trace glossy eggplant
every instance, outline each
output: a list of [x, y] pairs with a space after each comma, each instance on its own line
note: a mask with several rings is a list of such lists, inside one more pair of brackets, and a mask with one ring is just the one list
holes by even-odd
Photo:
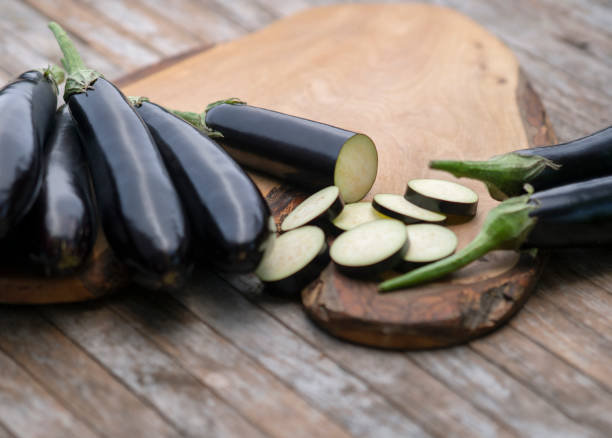
[[46, 167], [40, 192], [36, 201], [17, 229], [27, 252], [29, 261], [40, 268], [46, 275], [60, 275], [72, 273], [84, 265], [91, 253], [95, 243], [98, 229], [97, 214], [94, 203], [88, 170], [77, 129], [67, 107], [64, 106], [57, 111], [53, 131], [45, 143]]
[[268, 205], [251, 179], [240, 167], [216, 142], [188, 123], [157, 105], [147, 101], [135, 100], [136, 109], [149, 128], [163, 157], [172, 178], [181, 196], [192, 225], [192, 229], [198, 240], [197, 245], [202, 251], [219, 269], [235, 272], [251, 272], [257, 267], [263, 255], [263, 244], [269, 235], [268, 222], [270, 215]]
[[63, 62], [69, 74], [66, 84], [65, 99], [75, 120], [92, 176], [97, 205], [105, 235], [116, 257], [131, 268], [134, 279], [145, 287], [154, 288], [177, 288], [183, 283], [189, 269], [189, 227], [180, 200], [160, 154], [148, 129], [124, 95], [111, 83], [95, 72], [84, 68], [81, 58], [63, 30], [53, 22], [50, 26], [64, 54]]
[[197, 127], [222, 134], [221, 144], [236, 161], [245, 166], [299, 185], [313, 191], [332, 185], [339, 187], [342, 198], [345, 202], [356, 202], [363, 198], [373, 185], [377, 171], [378, 159], [375, 145], [370, 138], [364, 135], [325, 124], [261, 108], [250, 106], [240, 101], [231, 99], [210, 104], [204, 116], [194, 113], [174, 112]]
[[33, 70], [24, 73], [13, 82], [5, 86], [0, 92], [0, 168], [0, 238], [4, 236], [21, 220], [31, 207], [37, 196], [41, 185], [43, 172], [43, 148], [45, 140], [52, 128], [57, 102], [57, 84], [50, 70], [43, 72]]
[[568, 142], [551, 146], [519, 150], [492, 158], [486, 161], [469, 161], [435, 160], [430, 163], [431, 168], [447, 171], [458, 177], [466, 177], [480, 180], [486, 183], [492, 196], [499, 200], [524, 193], [524, 185], [528, 182], [536, 191], [610, 174], [612, 167], [612, 126], [588, 136]]
[[434, 280], [457, 270], [493, 250], [500, 249], [560, 248], [612, 246], [612, 175], [599, 178], [573, 183], [534, 193], [508, 199], [490, 211], [481, 230], [474, 240], [459, 252], [443, 260], [430, 264], [399, 277], [384, 282], [378, 287], [383, 291], [412, 286], [424, 282]]

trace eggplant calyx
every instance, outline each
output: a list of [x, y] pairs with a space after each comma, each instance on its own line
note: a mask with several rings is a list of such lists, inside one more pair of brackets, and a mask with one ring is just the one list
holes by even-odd
[[207, 126], [205, 119], [206, 115], [206, 112], [201, 113], [181, 111], [177, 110], [170, 110], [170, 112], [182, 119], [204, 133], [209, 137], [214, 138], [222, 138], [223, 134], [218, 131], [214, 130]]
[[432, 160], [429, 164], [430, 168], [449, 172], [458, 178], [465, 177], [479, 180], [484, 182], [493, 198], [499, 200], [504, 200], [510, 197], [520, 195], [523, 191], [523, 185], [531, 181], [547, 168], [557, 170], [562, 166], [546, 158], [537, 155], [525, 156], [513, 152], [493, 157], [485, 161]]
[[59, 90], [59, 85], [64, 82], [65, 78], [65, 74], [63, 70], [58, 66], [52, 64], [43, 69], [40, 70], [45, 78], [51, 82], [54, 88], [55, 94], [58, 94]]
[[454, 255], [414, 270], [408, 273], [391, 279], [379, 284], [379, 291], [384, 292], [412, 286], [437, 279], [451, 273], [476, 260], [492, 250], [501, 249], [507, 249], [518, 250], [536, 224], [537, 219], [530, 216], [531, 212], [539, 207], [530, 200], [531, 193], [517, 197], [511, 198], [503, 202], [489, 212], [479, 233], [472, 242]]
[[236, 97], [232, 97], [230, 98], [216, 101], [211, 103], [206, 106], [204, 113], [204, 117], [208, 111], [215, 107], [223, 104], [236, 105], [244, 105], [247, 103]]
[[141, 106], [143, 102], [150, 102], [150, 99], [146, 97], [142, 96], [129, 96], [127, 97], [130, 103], [135, 107], [139, 107]]
[[86, 68], [82, 59], [76, 48], [63, 28], [58, 24], [54, 22], [50, 22], [48, 26], [54, 35], [64, 57], [60, 60], [68, 75], [66, 81], [64, 96], [64, 100], [67, 100], [72, 94], [76, 94], [84, 92], [92, 88], [93, 83], [103, 75], [93, 70]]

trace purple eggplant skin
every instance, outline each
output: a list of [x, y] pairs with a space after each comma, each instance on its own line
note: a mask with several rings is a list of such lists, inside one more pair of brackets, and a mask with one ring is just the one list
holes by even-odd
[[54, 81], [41, 72], [33, 70], [22, 74], [17, 79], [0, 90], [0, 170], [0, 238], [6, 236], [25, 215], [34, 203], [40, 189], [42, 181], [44, 157], [43, 148], [45, 140], [52, 128], [57, 104], [57, 88]]
[[193, 232], [197, 240], [196, 245], [215, 267], [224, 271], [245, 273], [253, 271], [257, 267], [263, 256], [263, 244], [269, 235], [268, 222], [270, 215], [269, 207], [252, 180], [228, 154], [213, 140], [180, 118], [151, 102], [145, 101], [136, 104], [136, 110], [148, 126], [163, 157], [172, 178], [181, 196], [192, 225]]
[[537, 220], [524, 242], [522, 247], [556, 248], [612, 246], [612, 175], [560, 186], [534, 193], [529, 197], [529, 203], [535, 207], [529, 215]]
[[516, 154], [527, 157], [536, 156], [543, 157], [560, 166], [558, 169], [547, 167], [535, 178], [529, 182], [533, 187], [537, 191], [610, 174], [612, 166], [612, 125], [591, 135], [553, 146], [545, 146], [515, 151]]
[[17, 229], [26, 250], [29, 263], [39, 267], [44, 274], [52, 276], [71, 274], [83, 267], [88, 260], [94, 246], [98, 231], [98, 222], [88, 170], [80, 139], [74, 122], [67, 106], [63, 106], [57, 111], [53, 130], [45, 144], [46, 165], [41, 189], [36, 201]]
[[99, 77], [85, 91], [71, 94], [66, 99], [77, 126], [91, 173], [97, 205], [106, 238], [115, 255], [131, 269], [133, 278], [139, 284], [150, 289], [175, 289], [182, 286], [190, 270], [190, 229], [177, 192], [149, 130], [126, 98], [111, 82]]

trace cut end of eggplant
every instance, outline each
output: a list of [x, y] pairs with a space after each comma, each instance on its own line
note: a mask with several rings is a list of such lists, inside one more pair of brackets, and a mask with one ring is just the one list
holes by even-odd
[[422, 208], [444, 214], [463, 216], [474, 216], [477, 210], [478, 196], [474, 191], [460, 184], [449, 181], [434, 179], [416, 179], [409, 182], [404, 196], [406, 200]]
[[350, 230], [360, 225], [382, 219], [388, 219], [388, 217], [376, 211], [370, 202], [356, 202], [358, 203], [346, 204], [342, 211], [332, 222], [337, 231], [342, 232]]
[[410, 244], [408, 250], [404, 256], [400, 269], [405, 270], [409, 270], [424, 264], [440, 260], [453, 254], [457, 247], [458, 241], [457, 237], [453, 231], [445, 227], [434, 224], [414, 224], [405, 226]]
[[408, 247], [407, 232], [403, 223], [393, 219], [383, 219], [361, 225], [338, 236], [330, 249], [330, 255], [340, 271], [350, 275], [367, 277], [379, 274], [394, 267], [403, 257]]
[[324, 233], [320, 228], [313, 226], [307, 226], [292, 230], [277, 237], [271, 247], [266, 251], [262, 261], [255, 273], [270, 289], [289, 294], [297, 293], [307, 284], [314, 279], [329, 262], [329, 257]]
[[374, 198], [372, 205], [378, 212], [390, 217], [400, 220], [406, 224], [421, 222], [442, 222], [446, 219], [445, 215], [422, 208], [406, 200], [404, 196], [395, 194], [376, 194]]
[[343, 200], [348, 203], [356, 202], [362, 199], [370, 190], [376, 178], [378, 166], [378, 157], [375, 145], [371, 139], [365, 135], [361, 134], [356, 134], [347, 140], [342, 147], [337, 158], [334, 174], [334, 183], [339, 189]]
[[309, 224], [321, 222], [325, 223], [331, 221], [340, 214], [343, 208], [343, 203], [340, 194], [339, 188], [335, 186], [331, 186], [323, 189], [310, 196], [300, 204], [290, 213], [286, 217], [281, 225], [281, 231], [288, 231]]

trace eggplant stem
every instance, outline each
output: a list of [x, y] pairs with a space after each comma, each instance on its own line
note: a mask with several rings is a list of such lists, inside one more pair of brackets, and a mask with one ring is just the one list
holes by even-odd
[[414, 270], [408, 273], [386, 281], [379, 284], [379, 291], [385, 292], [418, 284], [437, 279], [453, 272], [483, 256], [490, 251], [497, 249], [511, 249], [518, 250], [526, 239], [537, 220], [529, 214], [539, 206], [530, 201], [530, 194], [506, 200], [490, 211], [486, 218], [482, 228], [476, 238], [460, 251], [451, 256], [439, 261]]
[[434, 160], [429, 163], [430, 168], [449, 172], [458, 178], [465, 177], [482, 181], [486, 184], [492, 197], [498, 200], [503, 200], [523, 193], [523, 185], [531, 181], [547, 168], [557, 170], [561, 166], [544, 157], [538, 156], [526, 156], [515, 153], [502, 154], [485, 161]]
[[204, 113], [204, 115], [211, 109], [215, 107], [223, 104], [238, 105], [244, 105], [247, 103], [236, 97], [232, 97], [230, 98], [216, 101], [211, 103], [206, 106]]
[[64, 97], [65, 101], [73, 94], [81, 93], [91, 88], [94, 81], [103, 76], [101, 74], [91, 69], [87, 69], [79, 53], [63, 28], [55, 22], [51, 22], [47, 25], [54, 35], [63, 54], [62, 63], [68, 74], [66, 82]]
[[150, 102], [150, 100], [148, 97], [140, 96], [127, 96], [127, 98], [132, 105], [136, 107], [140, 107], [141, 106], [143, 102]]
[[210, 128], [206, 125], [205, 118], [206, 112], [200, 113], [190, 112], [175, 110], [170, 110], [170, 112], [179, 117], [196, 128], [204, 133], [208, 136], [212, 138], [221, 138], [224, 136], [218, 131], [214, 130]]

